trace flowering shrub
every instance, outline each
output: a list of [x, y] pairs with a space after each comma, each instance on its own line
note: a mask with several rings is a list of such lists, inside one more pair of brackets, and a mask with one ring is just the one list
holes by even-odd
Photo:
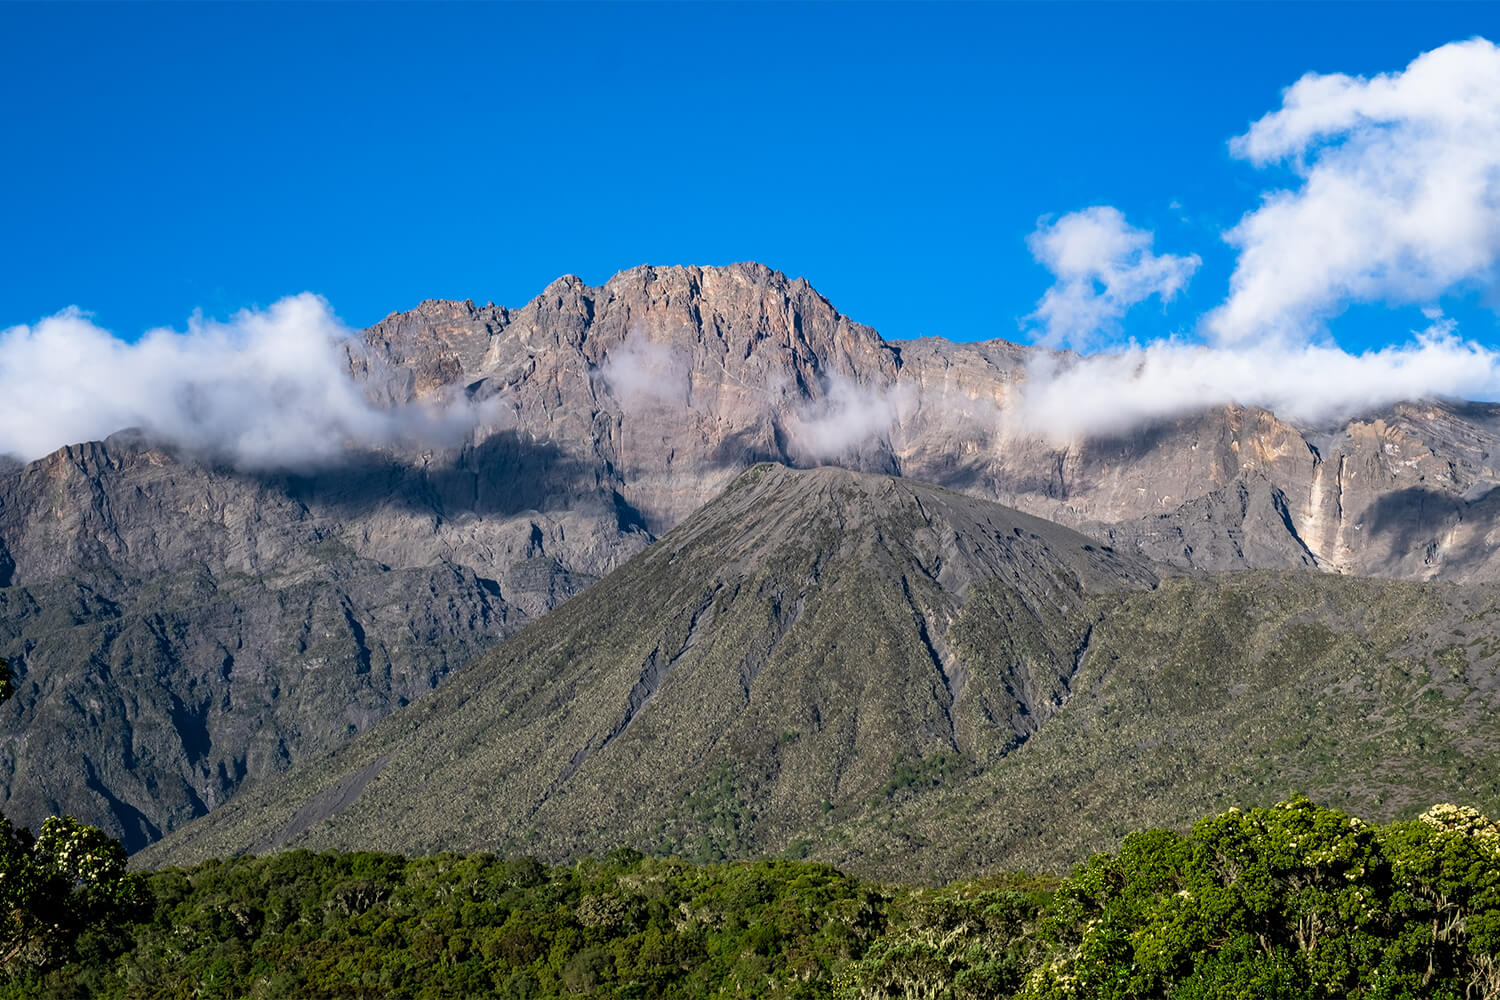
[[38, 837], [0, 817], [0, 970], [53, 967], [74, 956], [79, 936], [91, 931], [108, 931], [134, 914], [146, 899], [142, 881], [125, 871], [125, 854], [119, 843], [96, 828], [84, 825], [68, 816], [47, 818]]

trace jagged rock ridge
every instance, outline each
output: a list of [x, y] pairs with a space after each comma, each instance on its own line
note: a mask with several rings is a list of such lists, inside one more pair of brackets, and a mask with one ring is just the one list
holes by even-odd
[[756, 460], [806, 467], [826, 463], [937, 483], [1137, 545], [1154, 559], [1195, 568], [1299, 567], [1399, 578], [1495, 579], [1500, 571], [1495, 553], [1500, 406], [1416, 401], [1334, 427], [1300, 427], [1255, 408], [1227, 407], [1064, 445], [1017, 432], [1012, 409], [1036, 349], [1004, 342], [884, 341], [871, 329], [846, 318], [803, 281], [749, 263], [722, 268], [635, 268], [596, 288], [566, 276], [521, 310], [432, 301], [378, 323], [365, 336], [381, 396], [403, 401], [459, 387], [502, 408], [497, 424], [551, 443], [586, 467], [598, 469], [656, 533], [669, 529]]

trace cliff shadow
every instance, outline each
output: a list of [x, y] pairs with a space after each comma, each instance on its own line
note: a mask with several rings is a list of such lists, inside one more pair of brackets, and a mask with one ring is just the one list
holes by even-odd
[[1471, 504], [1447, 492], [1423, 487], [1409, 487], [1382, 495], [1367, 508], [1362, 517], [1362, 528], [1373, 540], [1378, 538], [1396, 558], [1419, 552], [1430, 561], [1437, 553], [1441, 537], [1458, 522], [1478, 523], [1466, 544], [1443, 551], [1442, 563], [1449, 572], [1480, 565], [1493, 554], [1493, 548], [1484, 541], [1486, 532], [1483, 526], [1500, 523], [1500, 491], [1493, 491]]
[[598, 506], [614, 508], [612, 477], [603, 465], [581, 460], [553, 443], [528, 440], [513, 431], [503, 431], [455, 451], [435, 454], [427, 465], [391, 454], [360, 453], [329, 467], [307, 472], [241, 473], [265, 488], [275, 490], [310, 507], [330, 508], [347, 517], [390, 508], [431, 513], [446, 519], [468, 514], [480, 516], [511, 516], [532, 510], [543, 512]]

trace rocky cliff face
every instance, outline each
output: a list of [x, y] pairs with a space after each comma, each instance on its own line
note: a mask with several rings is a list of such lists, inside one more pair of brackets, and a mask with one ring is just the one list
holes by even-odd
[[276, 773], [302, 757], [333, 747], [389, 711], [428, 692], [449, 671], [588, 585], [647, 543], [649, 536], [620, 517], [612, 494], [583, 491], [541, 501], [529, 476], [538, 452], [503, 433], [422, 466], [375, 456], [313, 478], [255, 477], [188, 464], [128, 437], [66, 449], [0, 477], [0, 583], [0, 651], [17, 669], [17, 696], [0, 711], [0, 812], [30, 826], [49, 814], [69, 813], [103, 825], [134, 849], [225, 801], [243, 782]]
[[[570, 475], [583, 468], [611, 488], [658, 534], [701, 506], [746, 466], [767, 458], [813, 464], [822, 458], [814, 440], [830, 422], [816, 419], [834, 384], [876, 393], [898, 375], [899, 354], [871, 329], [846, 319], [807, 284], [753, 264], [724, 268], [636, 268], [595, 289], [570, 276], [557, 280], [522, 310], [427, 301], [410, 313], [393, 315], [366, 332], [366, 352], [353, 363], [378, 398], [408, 401], [461, 390], [474, 400], [488, 403], [493, 417], [481, 434], [509, 431], [550, 448], [559, 474], [548, 478], [559, 488], [570, 488]], [[855, 466], [889, 467], [893, 462], [887, 442], [859, 440], [838, 451]]]
[[0, 465], [0, 652], [18, 667], [19, 696], [0, 710], [0, 810], [24, 823], [68, 811], [140, 845], [223, 801], [241, 785], [336, 744], [643, 549], [760, 460], [802, 467], [826, 464], [932, 482], [1061, 522], [1168, 564], [1188, 568], [1286, 567], [1410, 578], [1497, 579], [1499, 407], [1413, 403], [1336, 428], [1299, 428], [1261, 410], [1229, 408], [1065, 445], [1016, 433], [1013, 405], [1035, 350], [1008, 343], [890, 342], [841, 314], [806, 282], [750, 264], [718, 268], [633, 268], [597, 288], [565, 276], [521, 309], [433, 300], [387, 318], [347, 347], [351, 372], [385, 406], [463, 396], [480, 404], [486, 420], [464, 445], [440, 452], [357, 454], [314, 475], [254, 475], [203, 466], [128, 435], [66, 449], [28, 466]]
[[797, 466], [833, 464], [938, 483], [1114, 538], [1168, 563], [1199, 568], [1293, 567], [1406, 578], [1490, 579], [1500, 572], [1494, 549], [1500, 406], [1415, 402], [1336, 427], [1298, 427], [1263, 410], [1229, 407], [1063, 445], [1018, 430], [1014, 398], [1039, 350], [1008, 343], [890, 342], [842, 315], [805, 283], [752, 264], [726, 268], [636, 268], [595, 289], [565, 277], [519, 311], [434, 301], [387, 319], [366, 333], [368, 357], [356, 365], [381, 396], [403, 401], [459, 389], [496, 405], [495, 425], [554, 446], [572, 465], [597, 470], [657, 534], [678, 522], [752, 462], [767, 459]]

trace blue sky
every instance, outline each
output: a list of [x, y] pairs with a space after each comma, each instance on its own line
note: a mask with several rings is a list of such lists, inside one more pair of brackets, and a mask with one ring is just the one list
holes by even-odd
[[[1198, 255], [1202, 264], [1168, 306], [1153, 296], [1130, 309], [1111, 337], [1193, 333], [1202, 315], [1225, 300], [1236, 253], [1221, 238], [1270, 188], [1297, 182], [1286, 167], [1260, 168], [1230, 155], [1227, 141], [1279, 106], [1281, 91], [1307, 72], [1396, 73], [1424, 51], [1477, 35], [1500, 39], [1500, 8], [1477, 4], [713, 5], [0, 5], [0, 327], [33, 322], [74, 304], [123, 337], [160, 324], [181, 327], [194, 309], [220, 317], [306, 290], [324, 296], [345, 322], [360, 327], [431, 296], [521, 305], [562, 272], [596, 283], [634, 264], [719, 264], [751, 258], [808, 279], [846, 313], [891, 337], [1026, 338], [1018, 325], [1054, 281], [1026, 243], [1041, 218], [1107, 204], [1154, 237], [1155, 254]], [[1405, 339], [1426, 321], [1410, 301], [1398, 309], [1338, 305], [1331, 332], [1353, 351]], [[1485, 281], [1467, 280], [1434, 297], [1470, 340], [1500, 344]]]

